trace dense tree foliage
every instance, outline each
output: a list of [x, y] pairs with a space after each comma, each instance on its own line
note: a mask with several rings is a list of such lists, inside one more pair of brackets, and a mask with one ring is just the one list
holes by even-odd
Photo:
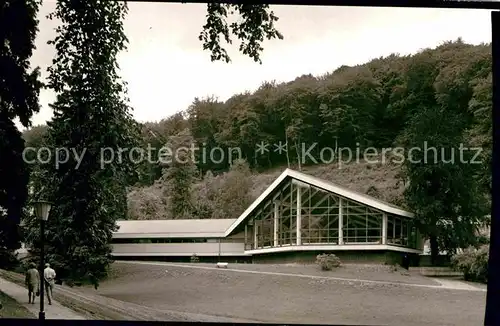
[[[222, 148], [226, 155], [223, 163], [198, 160], [197, 166], [203, 174], [210, 170], [216, 173], [228, 170], [231, 160], [236, 160], [238, 152], [234, 151], [232, 156], [226, 154], [232, 148], [239, 148], [243, 157], [253, 169], [264, 169], [281, 166], [285, 164], [295, 167], [317, 163], [308, 156], [297, 155], [297, 149], [313, 147], [310, 152], [312, 157], [319, 161], [321, 147], [362, 149], [371, 146], [378, 148], [400, 146], [413, 118], [425, 108], [442, 108], [445, 115], [453, 112], [464, 117], [460, 126], [460, 132], [470, 146], [482, 146], [483, 163], [490, 156], [491, 148], [491, 70], [490, 45], [468, 45], [459, 40], [454, 42], [447, 42], [432, 50], [426, 50], [412, 56], [391, 55], [387, 57], [375, 59], [365, 64], [353, 67], [344, 66], [331, 73], [316, 77], [305, 75], [287, 83], [265, 82], [257, 91], [234, 95], [225, 102], [214, 98], [195, 99], [190, 107], [183, 112], [157, 123], [143, 124], [145, 142], [153, 143], [157, 139], [166, 139], [186, 128], [190, 129], [195, 142], [206, 149], [207, 154], [214, 147]], [[279, 152], [272, 145], [262, 154], [256, 152], [257, 145], [261, 142], [276, 144], [280, 142], [289, 144], [287, 152]], [[143, 178], [141, 184], [150, 185], [161, 176], [161, 169], [155, 169], [153, 173], [143, 172], [149, 178]], [[491, 176], [488, 164], [483, 164], [484, 171], [477, 171], [486, 188]]]
[[240, 212], [242, 212], [248, 208], [253, 198], [250, 197], [250, 193], [252, 185], [250, 178], [251, 172], [247, 163], [243, 160], [236, 160], [231, 166], [228, 172], [221, 175], [220, 181], [220, 186], [218, 190], [214, 195], [215, 200], [214, 201], [215, 205], [212, 214], [212, 218], [237, 218]]
[[[85, 1], [57, 0], [56, 11], [48, 16], [60, 20], [55, 39], [48, 43], [55, 46], [56, 56], [50, 69], [48, 86], [57, 94], [57, 99], [51, 106], [54, 111], [54, 119], [48, 123], [48, 129], [41, 126], [25, 134], [25, 138], [32, 147], [44, 146], [52, 149], [47, 164], [34, 163], [31, 170], [32, 199], [49, 199], [54, 203], [47, 231], [48, 260], [52, 261], [60, 276], [69, 281], [89, 281], [97, 287], [99, 279], [106, 275], [111, 256], [110, 240], [118, 219], [127, 218], [127, 186], [137, 184], [150, 184], [161, 177], [170, 186], [162, 187], [169, 200], [171, 216], [179, 218], [191, 216], [197, 212], [189, 197], [193, 177], [196, 172], [193, 158], [188, 165], [178, 161], [165, 165], [162, 159], [161, 147], [173, 148], [193, 143], [184, 114], [173, 116], [160, 126], [149, 124], [138, 125], [131, 117], [131, 108], [127, 105], [126, 90], [118, 75], [117, 54], [125, 48], [127, 42], [122, 23], [127, 10], [126, 4], [99, 0]], [[260, 63], [263, 39], [283, 38], [273, 26], [277, 19], [267, 5], [234, 5], [209, 3], [207, 11], [207, 22], [199, 37], [204, 49], [209, 49], [213, 60], [231, 61], [220, 41], [219, 34], [223, 35], [226, 42], [231, 43], [230, 33], [242, 41], [239, 51]], [[28, 243], [36, 254], [39, 249], [38, 225], [31, 215], [25, 219]], [[239, 13], [241, 20], [228, 26], [226, 19], [228, 14]], [[130, 150], [145, 145], [147, 158]], [[17, 112], [22, 121], [26, 117]], [[33, 152], [27, 156], [33, 160]], [[185, 156], [176, 158], [184, 161]]]
[[196, 218], [213, 218], [217, 219], [224, 218], [237, 218], [251, 203], [254, 198], [251, 195], [253, 184], [251, 171], [247, 163], [243, 160], [237, 160], [231, 164], [230, 170], [215, 176], [210, 170], [205, 174], [203, 183], [196, 183], [193, 187], [193, 192], [195, 211], [192, 216]]
[[405, 197], [408, 207], [415, 213], [417, 225], [422, 233], [430, 237], [431, 253], [432, 262], [436, 259], [441, 249], [453, 254], [457, 248], [464, 248], [476, 243], [478, 227], [482, 226], [486, 219], [488, 212], [486, 197], [480, 190], [480, 185], [475, 178], [479, 169], [472, 161], [474, 155], [468, 151], [459, 152], [457, 144], [468, 145], [463, 141], [464, 115], [450, 112], [441, 107], [432, 106], [428, 108], [424, 108], [413, 116], [406, 131], [408, 139], [407, 148], [423, 148], [427, 147], [432, 150], [413, 155], [411, 161], [405, 161], [404, 170], [409, 180], [409, 185], [405, 192]]
[[[469, 145], [483, 148], [480, 159], [485, 163], [491, 156], [491, 47], [485, 44], [473, 46], [459, 40], [410, 56], [389, 55], [355, 67], [342, 66], [335, 71], [318, 77], [306, 75], [287, 83], [265, 82], [257, 91], [234, 95], [225, 102], [214, 98], [195, 99], [186, 111], [167, 118], [157, 123], [144, 123], [142, 141], [154, 148], [160, 148], [169, 137], [189, 127], [196, 143], [208, 152], [215, 147], [221, 147], [226, 152], [231, 148], [240, 148], [243, 157], [253, 169], [264, 169], [287, 164], [297, 168], [299, 163], [311, 164], [316, 162], [306, 158], [302, 163], [295, 150], [300, 136], [307, 149], [317, 143], [311, 151], [312, 156], [318, 159], [322, 147], [361, 147], [373, 146], [379, 148], [402, 145], [401, 140], [413, 116], [423, 108], [427, 108], [429, 104], [465, 115], [463, 130], [465, 139]], [[146, 164], [140, 168], [142, 177], [138, 184], [151, 185], [162, 176], [161, 167], [157, 164]], [[226, 171], [230, 165], [229, 156], [221, 163], [198, 160], [197, 166], [203, 174], [210, 170], [215, 173]], [[260, 155], [254, 150], [261, 141], [270, 143], [289, 142], [288, 152], [279, 153], [270, 146], [269, 151]], [[488, 192], [491, 176], [489, 164], [482, 164], [478, 176]], [[236, 153], [231, 158], [236, 159]]]
[[38, 21], [36, 17], [39, 6], [39, 1], [3, 1], [0, 7], [0, 265], [4, 265], [14, 250], [20, 248], [20, 234], [18, 227], [23, 214], [28, 195], [29, 170], [22, 157], [25, 144], [21, 132], [16, 128], [14, 120], [18, 119], [24, 127], [29, 127], [32, 115], [39, 111], [38, 97], [41, 86], [38, 68], [30, 69], [29, 61], [35, 46], [35, 37], [38, 30]]
[[170, 209], [170, 213], [173, 219], [183, 219], [190, 218], [193, 214], [193, 204], [191, 196], [191, 189], [196, 171], [195, 161], [193, 148], [196, 144], [193, 141], [190, 131], [186, 129], [176, 135], [171, 137], [164, 148], [170, 151], [160, 156], [160, 163], [165, 166], [164, 176], [163, 177], [167, 185], [165, 188], [166, 194], [170, 199], [169, 205]]
[[[406, 177], [411, 181], [405, 192], [407, 206], [417, 215], [417, 222], [421, 232], [430, 237], [432, 259], [436, 259], [440, 249], [453, 253], [455, 248], [462, 248], [475, 244], [477, 227], [483, 223], [488, 212], [485, 192], [480, 190], [481, 184], [478, 180], [485, 171], [477, 159], [470, 138], [466, 136], [469, 129], [475, 130], [473, 113], [469, 107], [474, 105], [473, 96], [474, 83], [478, 79], [486, 78], [491, 71], [491, 59], [483, 53], [465, 52], [469, 54], [477, 54], [476, 59], [466, 59], [456, 54], [464, 44], [459, 42], [446, 44], [440, 57], [433, 56], [432, 51], [427, 50], [414, 56], [409, 63], [406, 89], [407, 101], [401, 105], [407, 110], [412, 113], [400, 139], [406, 148], [422, 148], [411, 160], [406, 160], [404, 166]], [[486, 122], [476, 117], [479, 123]], [[460, 146], [464, 148], [461, 153]]]
[[[125, 4], [117, 2], [89, 1], [68, 1], [57, 1], [56, 10], [49, 17], [58, 19], [63, 23], [58, 28], [56, 37], [51, 43], [56, 47], [56, 56], [49, 70], [49, 87], [57, 93], [57, 99], [51, 106], [54, 111], [54, 119], [48, 123], [47, 144], [54, 150], [58, 148], [67, 149], [67, 152], [52, 152], [51, 159], [38, 176], [33, 179], [36, 197], [44, 196], [54, 203], [47, 229], [48, 258], [56, 267], [60, 275], [68, 280], [87, 280], [97, 286], [98, 280], [104, 276], [110, 259], [111, 248], [109, 244], [116, 220], [126, 217], [126, 183], [136, 168], [131, 164], [128, 151], [121, 154], [120, 149], [136, 147], [139, 128], [131, 117], [130, 110], [124, 97], [125, 89], [117, 74], [116, 55], [125, 48], [126, 38], [123, 29], [122, 22], [127, 9]], [[28, 222], [29, 238], [34, 245], [38, 240], [37, 227]], [[41, 192], [42, 182], [48, 186]]]

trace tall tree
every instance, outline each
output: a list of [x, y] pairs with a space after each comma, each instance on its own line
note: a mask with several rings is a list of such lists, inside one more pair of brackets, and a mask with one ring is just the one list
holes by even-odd
[[222, 145], [231, 148], [237, 147], [241, 148], [243, 157], [255, 168], [257, 165], [257, 159], [256, 144], [263, 140], [262, 134], [260, 131], [260, 118], [257, 112], [253, 110], [250, 104], [251, 100], [248, 94], [240, 94], [232, 97], [226, 102], [226, 106], [230, 109], [227, 118], [221, 124], [221, 130], [215, 136], [216, 140]]
[[492, 110], [492, 75], [490, 72], [489, 77], [473, 81], [473, 96], [469, 102], [469, 109], [474, 117], [474, 123], [468, 131], [468, 134], [471, 138], [471, 143], [476, 147], [482, 148], [481, 156], [482, 162], [483, 160], [482, 168], [478, 176], [479, 180], [483, 187], [485, 192], [491, 193], [491, 184], [492, 174], [491, 170], [492, 148], [492, 143], [493, 139], [491, 114]]
[[409, 185], [404, 193], [407, 204], [416, 216], [415, 222], [421, 233], [430, 238], [431, 252], [431, 259], [434, 264], [440, 250], [445, 250], [451, 255], [458, 248], [464, 248], [475, 244], [478, 229], [484, 221], [487, 213], [484, 193], [481, 193], [479, 185], [475, 178], [479, 165], [471, 163], [474, 153], [466, 150], [459, 152], [460, 144], [464, 144], [463, 134], [464, 126], [464, 120], [463, 116], [451, 113], [440, 107], [431, 107], [420, 111], [410, 120], [406, 136], [406, 148], [419, 148], [419, 151], [413, 151], [413, 155], [406, 160], [404, 166], [405, 175], [409, 180]]
[[183, 115], [183, 112], [179, 112], [159, 122], [148, 122], [141, 125], [141, 146], [147, 150], [147, 159], [136, 166], [138, 171], [136, 180], [130, 180], [129, 185], [151, 185], [162, 176], [162, 167], [158, 161], [160, 153], [160, 149], [164, 146], [166, 139], [186, 129], [188, 123]]
[[296, 162], [299, 170], [301, 170], [303, 162], [300, 154], [305, 140], [309, 139], [313, 130], [314, 118], [315, 110], [318, 108], [317, 97], [314, 91], [316, 84], [316, 79], [310, 75], [305, 75], [298, 78], [286, 88], [282, 88], [284, 92], [279, 97], [276, 103], [278, 113], [281, 117], [285, 127], [285, 139], [287, 159], [287, 164], [290, 159], [290, 154], [295, 154]]
[[337, 75], [327, 79], [322, 84], [323, 87], [320, 98], [321, 103], [320, 108], [320, 115], [323, 121], [323, 133], [333, 138], [338, 139], [339, 146], [354, 148], [358, 142], [363, 146], [371, 146], [375, 128], [374, 119], [376, 112], [376, 108], [380, 106], [381, 91], [379, 84], [370, 71], [365, 67], [356, 67], [341, 72]]
[[[215, 148], [219, 147], [215, 139], [215, 135], [220, 128], [220, 125], [227, 115], [224, 109], [223, 103], [213, 97], [209, 97], [205, 99], [200, 99], [196, 98], [186, 111], [189, 117], [189, 127], [195, 141], [202, 146], [205, 151], [209, 152]], [[209, 170], [217, 170], [226, 167], [228, 163], [225, 158], [223, 160], [220, 165], [210, 161], [200, 159], [204, 152], [200, 151], [196, 154], [198, 163], [197, 165], [202, 173]]]
[[164, 178], [167, 183], [166, 191], [165, 195], [171, 199], [169, 203], [171, 218], [175, 219], [192, 218], [194, 208], [193, 207], [191, 196], [191, 188], [194, 181], [196, 170], [195, 160], [196, 160], [194, 149], [196, 145], [190, 131], [186, 129], [177, 135], [170, 137], [166, 147], [169, 151], [161, 160], [165, 166], [165, 171]]
[[4, 114], [0, 112], [0, 180], [0, 266], [6, 267], [12, 260], [14, 250], [20, 248], [21, 235], [18, 228], [28, 194], [28, 171], [22, 156], [24, 146], [24, 142], [19, 131], [12, 120], [6, 118]]
[[28, 171], [22, 155], [25, 146], [22, 135], [15, 125], [14, 120], [18, 119], [24, 127], [30, 127], [32, 115], [39, 111], [38, 98], [39, 92], [42, 85], [39, 80], [39, 68], [30, 69], [29, 61], [35, 48], [34, 42], [38, 28], [38, 21], [36, 17], [40, 3], [39, 1], [3, 1], [0, 5], [0, 257], [0, 266], [4, 263], [4, 258], [8, 258], [14, 250], [20, 247], [20, 235], [18, 227], [28, 195]]
[[[46, 196], [54, 203], [47, 229], [48, 259], [53, 261], [61, 276], [70, 281], [89, 281], [97, 287], [99, 281], [107, 272], [107, 267], [111, 260], [111, 250], [110, 241], [118, 219], [124, 219], [126, 214], [125, 182], [134, 169], [129, 152], [122, 153], [121, 149], [136, 147], [139, 129], [132, 117], [125, 96], [125, 88], [118, 75], [117, 54], [124, 49], [127, 40], [123, 30], [122, 21], [127, 11], [126, 4], [120, 2], [59, 0], [50, 18], [61, 20], [56, 38], [48, 43], [56, 45], [56, 56], [49, 70], [49, 86], [58, 96], [51, 106], [54, 111], [54, 118], [48, 125], [48, 141], [51, 147], [68, 149], [66, 154], [54, 155], [43, 178], [50, 180], [48, 188], [40, 196]], [[30, 227], [30, 238], [33, 244], [37, 242], [37, 231]], [[56, 159], [67, 161], [57, 166]]]
[[[430, 239], [432, 261], [435, 262], [440, 250], [445, 250], [452, 254], [457, 248], [462, 248], [475, 244], [478, 226], [486, 221], [487, 197], [478, 180], [484, 165], [471, 162], [475, 154], [469, 150], [459, 152], [459, 146], [467, 148], [471, 143], [470, 139], [465, 137], [473, 119], [470, 111], [476, 110], [469, 103], [473, 94], [470, 84], [471, 79], [484, 76], [490, 58], [484, 58], [484, 51], [478, 48], [472, 48], [459, 40], [455, 42], [448, 42], [433, 51], [427, 50], [414, 56], [410, 62], [406, 75], [406, 99], [402, 102], [407, 111], [408, 127], [405, 134], [408, 148], [420, 147], [436, 148], [418, 154], [418, 159], [427, 160], [419, 163], [406, 161], [404, 170], [410, 183], [405, 192], [406, 201], [417, 216], [417, 222], [421, 232]], [[468, 58], [472, 50], [480, 52], [475, 54], [473, 64]]]

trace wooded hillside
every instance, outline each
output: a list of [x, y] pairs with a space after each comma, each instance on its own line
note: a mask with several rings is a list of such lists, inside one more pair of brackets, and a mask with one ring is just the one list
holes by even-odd
[[[491, 177], [489, 163], [491, 148], [491, 49], [489, 44], [473, 46], [458, 40], [446, 43], [434, 49], [425, 49], [412, 56], [392, 55], [353, 67], [342, 66], [335, 71], [321, 76], [303, 75], [288, 83], [265, 82], [258, 90], [235, 95], [223, 103], [215, 98], [195, 99], [189, 109], [160, 121], [142, 124], [142, 146], [158, 149], [165, 145], [195, 143], [208, 153], [215, 148], [221, 148], [227, 157], [220, 163], [214, 163], [198, 150], [197, 163], [174, 167], [146, 162], [137, 165], [137, 175], [128, 180], [128, 218], [137, 219], [202, 218], [235, 218], [288, 166], [337, 183], [351, 189], [404, 206], [402, 165], [397, 163], [373, 164], [365, 162], [342, 163], [318, 164], [311, 161], [300, 162], [300, 152], [316, 143], [311, 155], [318, 159], [323, 147], [362, 149], [372, 146], [379, 149], [399, 146], [408, 147], [408, 139], [430, 126], [426, 124], [415, 129], [415, 121], [425, 110], [444, 110], [450, 121], [458, 121], [464, 147], [483, 147], [480, 159], [484, 162], [473, 169], [480, 180], [484, 194], [488, 193]], [[43, 142], [44, 126], [38, 126], [24, 133], [28, 146], [40, 146]], [[229, 148], [239, 148], [245, 162], [238, 162], [230, 169]], [[288, 153], [275, 152], [272, 144], [288, 143]], [[172, 213], [172, 200], [188, 203], [177, 213]], [[261, 142], [271, 144], [268, 152], [257, 154], [256, 150]], [[156, 150], [154, 158], [159, 158]]]

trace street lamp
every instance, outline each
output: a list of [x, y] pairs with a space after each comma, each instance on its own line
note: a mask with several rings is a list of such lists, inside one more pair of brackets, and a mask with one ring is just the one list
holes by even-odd
[[45, 234], [45, 223], [48, 219], [50, 211], [52, 205], [50, 202], [41, 200], [43, 201], [37, 201], [33, 203], [36, 217], [40, 220], [40, 241], [41, 245], [40, 254], [40, 268], [39, 266], [40, 274], [40, 303], [39, 320], [45, 320], [44, 303], [44, 280], [43, 276], [44, 258]]

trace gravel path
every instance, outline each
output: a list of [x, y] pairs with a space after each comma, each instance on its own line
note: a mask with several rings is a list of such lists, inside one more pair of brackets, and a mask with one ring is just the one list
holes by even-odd
[[[113, 278], [102, 283], [97, 293], [104, 296], [145, 306], [158, 311], [174, 311], [192, 314], [211, 315], [220, 321], [224, 317], [253, 321], [280, 323], [357, 324], [411, 325], [459, 325], [470, 326], [483, 324], [486, 292], [443, 289], [433, 287], [439, 284], [435, 281], [414, 275], [401, 275], [401, 279], [411, 280], [413, 284], [428, 282], [429, 287], [417, 287], [406, 284], [395, 284], [395, 279], [400, 281], [400, 276], [393, 276], [400, 272], [374, 271], [382, 267], [357, 266], [348, 266], [342, 271], [358, 278], [362, 275], [369, 276], [376, 281], [387, 277], [392, 283], [370, 283], [308, 278], [304, 277], [236, 272], [222, 269], [216, 270], [148, 264], [133, 264], [121, 262], [114, 264], [112, 271]], [[265, 265], [245, 265], [230, 268], [269, 269], [290, 273], [294, 272], [304, 274], [313, 267]], [[344, 275], [337, 271], [334, 276]], [[201, 268], [206, 264], [195, 264]]]

